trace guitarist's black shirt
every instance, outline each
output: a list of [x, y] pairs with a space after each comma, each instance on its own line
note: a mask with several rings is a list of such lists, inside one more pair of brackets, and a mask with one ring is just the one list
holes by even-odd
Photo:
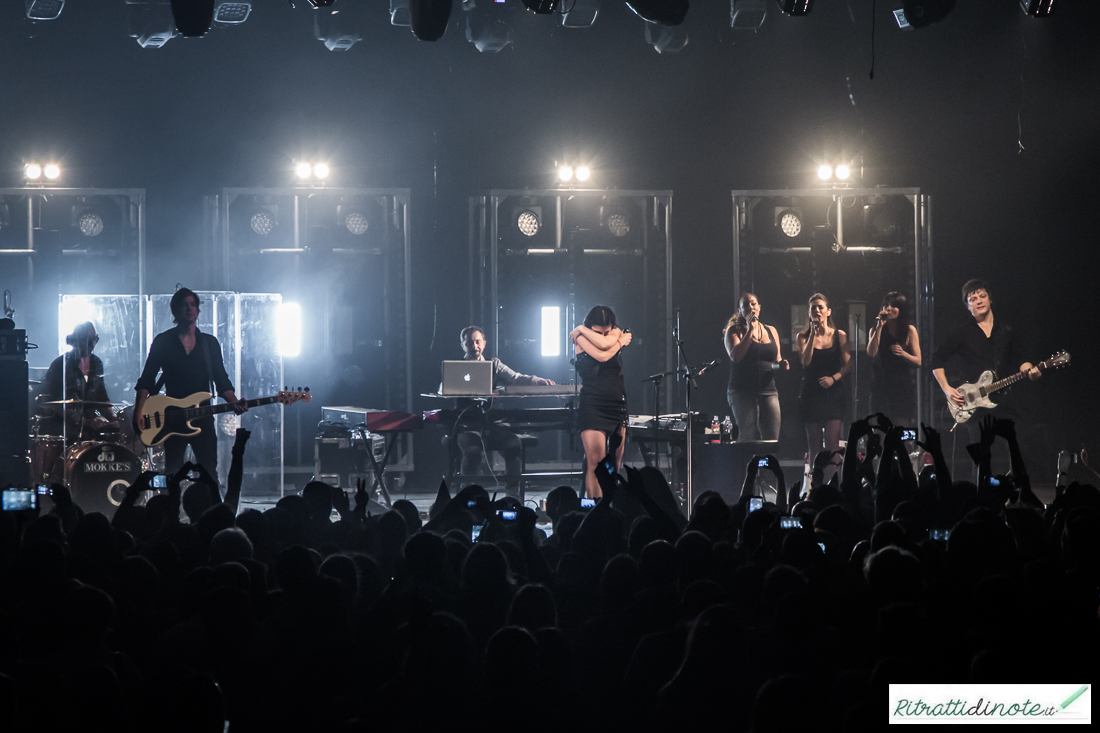
[[[163, 369], [165, 392], [168, 397], [183, 398], [196, 392], [209, 391], [209, 382], [213, 381], [218, 396], [234, 388], [224, 367], [220, 345], [214, 336], [198, 332], [195, 346], [189, 355], [179, 338], [179, 331], [174, 328], [155, 336], [142, 374], [136, 385], [136, 389], [146, 389], [152, 394], [156, 391], [157, 374]], [[204, 348], [209, 358], [204, 356]]]
[[984, 371], [992, 371], [998, 379], [1016, 373], [1025, 361], [1023, 343], [1016, 330], [1002, 320], [995, 318], [991, 333], [988, 338], [977, 322], [971, 317], [958, 323], [937, 347], [931, 357], [930, 366], [933, 370], [943, 368], [949, 384], [953, 386], [975, 382]]

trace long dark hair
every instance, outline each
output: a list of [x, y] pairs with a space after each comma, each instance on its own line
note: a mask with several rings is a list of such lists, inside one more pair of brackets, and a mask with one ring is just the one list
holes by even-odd
[[591, 309], [585, 318], [583, 326], [590, 328], [593, 326], [609, 326], [613, 328], [617, 327], [616, 318], [614, 313], [608, 306], [598, 305]]
[[[812, 304], [815, 300], [822, 300], [827, 308], [831, 308], [828, 298], [823, 293], [815, 293], [808, 299], [807, 303], [808, 309]], [[800, 337], [809, 338], [812, 322], [808, 316], [806, 328], [798, 334]], [[831, 314], [826, 319], [826, 323], [828, 327], [835, 329], [835, 326]]]
[[881, 307], [895, 307], [899, 309], [899, 314], [896, 323], [894, 335], [900, 342], [904, 342], [909, 330], [911, 324], [910, 311], [907, 299], [903, 293], [896, 291], [891, 291], [885, 296]]
[[171, 299], [169, 304], [173, 319], [173, 323], [178, 324], [184, 301], [188, 297], [194, 297], [197, 306], [201, 306], [201, 300], [196, 293], [188, 288], [182, 287], [175, 291]]
[[751, 297], [759, 299], [754, 293], [747, 292], [742, 294], [738, 302], [738, 311], [732, 315], [723, 330], [724, 335], [729, 332], [731, 328], [736, 327], [739, 332], [747, 326], [747, 322], [741, 312], [748, 306], [748, 299]]

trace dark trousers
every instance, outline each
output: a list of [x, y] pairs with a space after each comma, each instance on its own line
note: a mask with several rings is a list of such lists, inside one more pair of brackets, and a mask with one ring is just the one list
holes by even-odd
[[738, 427], [738, 441], [775, 440], [779, 439], [781, 415], [778, 393], [759, 394], [754, 391], [729, 389], [727, 393], [727, 399]]
[[505, 461], [505, 475], [506, 487], [510, 490], [518, 490], [522, 468], [522, 444], [517, 434], [510, 429], [497, 425], [491, 425], [479, 430], [467, 430], [458, 434], [457, 441], [462, 452], [461, 475], [477, 475], [486, 451], [500, 451]]
[[183, 465], [187, 447], [190, 446], [194, 454], [195, 461], [205, 467], [212, 477], [218, 479], [217, 466], [218, 462], [217, 451], [217, 437], [214, 418], [210, 417], [193, 423], [194, 426], [200, 428], [200, 432], [192, 436], [173, 436], [164, 442], [166, 473], [171, 475], [177, 472]]

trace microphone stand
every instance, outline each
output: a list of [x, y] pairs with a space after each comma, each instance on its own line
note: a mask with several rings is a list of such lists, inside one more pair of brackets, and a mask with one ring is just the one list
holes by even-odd
[[686, 474], [685, 489], [687, 504], [687, 510], [686, 514], [690, 520], [693, 503], [693, 431], [692, 390], [696, 386], [695, 377], [708, 370], [713, 364], [706, 364], [695, 367], [691, 367], [684, 350], [684, 343], [681, 337], [680, 312], [678, 308], [676, 315], [676, 321], [673, 334], [677, 347], [677, 366], [676, 373], [678, 379], [683, 379], [685, 383], [686, 433], [685, 439], [686, 461]]

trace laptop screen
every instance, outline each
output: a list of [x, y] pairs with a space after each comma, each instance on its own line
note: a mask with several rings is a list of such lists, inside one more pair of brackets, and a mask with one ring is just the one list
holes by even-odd
[[452, 396], [487, 396], [492, 394], [493, 386], [493, 363], [489, 361], [457, 360], [444, 360], [442, 364], [442, 385], [441, 394]]

